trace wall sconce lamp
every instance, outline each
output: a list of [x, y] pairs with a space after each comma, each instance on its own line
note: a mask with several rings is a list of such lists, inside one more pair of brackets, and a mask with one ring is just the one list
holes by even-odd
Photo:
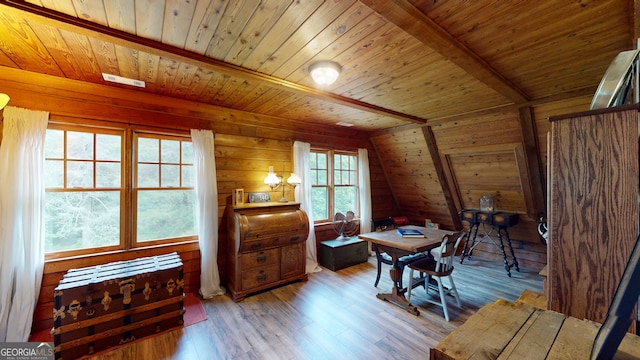
[[318, 61], [310, 65], [309, 70], [311, 76], [315, 83], [321, 86], [326, 86], [330, 85], [336, 81], [341, 72], [342, 68], [338, 63], [331, 61], [324, 60], [322, 61]]
[[10, 98], [7, 94], [1, 93], [0, 94], [0, 110], [2, 110], [8, 103], [10, 99]]
[[282, 198], [278, 201], [285, 203], [289, 201], [285, 196], [285, 186], [288, 185], [294, 188], [301, 183], [301, 178], [297, 175], [292, 172], [286, 183], [284, 181], [284, 166], [283, 169], [283, 176], [281, 177], [275, 174], [273, 166], [270, 166], [268, 174], [264, 181], [264, 183], [270, 186], [273, 192], [280, 186], [282, 187]]

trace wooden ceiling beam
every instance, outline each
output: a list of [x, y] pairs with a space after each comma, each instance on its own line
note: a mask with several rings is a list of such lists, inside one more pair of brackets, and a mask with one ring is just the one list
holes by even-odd
[[33, 21], [107, 42], [155, 55], [170, 58], [212, 71], [225, 74], [245, 80], [262, 82], [276, 88], [363, 111], [394, 118], [413, 123], [425, 124], [427, 120], [420, 117], [396, 111], [317, 89], [298, 84], [211, 58], [183, 49], [175, 47], [153, 40], [143, 38], [135, 35], [77, 18], [23, 1], [7, 0], [0, 0], [0, 4], [22, 11], [20, 16], [29, 21]]
[[525, 103], [530, 100], [527, 95], [504, 76], [493, 68], [483, 59], [424, 14], [407, 0], [359, 0], [364, 4], [403, 30], [467, 72], [516, 104]]

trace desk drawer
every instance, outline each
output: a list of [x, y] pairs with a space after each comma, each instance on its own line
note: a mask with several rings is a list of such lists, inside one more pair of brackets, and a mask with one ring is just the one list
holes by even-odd
[[244, 252], [255, 251], [277, 247], [305, 241], [307, 237], [302, 237], [303, 234], [295, 232], [276, 233], [265, 233], [259, 234], [251, 233], [252, 236], [245, 240], [241, 240], [239, 252]]
[[244, 269], [249, 270], [258, 267], [262, 267], [270, 265], [279, 263], [279, 256], [280, 248], [275, 248], [270, 250], [251, 252], [247, 253], [243, 253], [239, 255], [240, 266]]
[[278, 264], [257, 268], [252, 270], [242, 271], [242, 284], [241, 288], [244, 292], [244, 290], [248, 290], [280, 280], [280, 265]]
[[492, 223], [494, 226], [505, 227], [510, 227], [516, 225], [518, 222], [518, 218], [519, 218], [518, 214], [501, 213], [497, 213], [495, 214], [494, 214], [492, 219]]
[[460, 213], [460, 220], [469, 222], [472, 225], [478, 222], [478, 215], [479, 211], [475, 210], [462, 210]]

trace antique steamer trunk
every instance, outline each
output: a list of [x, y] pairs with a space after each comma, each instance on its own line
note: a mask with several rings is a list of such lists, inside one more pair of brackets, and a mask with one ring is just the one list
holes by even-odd
[[227, 286], [234, 301], [240, 301], [248, 294], [264, 290], [297, 280], [307, 281], [307, 275], [305, 270], [306, 248], [306, 240], [309, 233], [308, 216], [296, 203], [272, 203], [259, 203], [241, 204], [227, 208], [228, 216], [228, 253], [229, 257]]
[[367, 242], [360, 239], [356, 236], [343, 239], [341, 238], [321, 242], [320, 246], [319, 261], [321, 265], [333, 271], [335, 271], [354, 265], [361, 263], [366, 262], [368, 258], [368, 249]]
[[54, 290], [53, 329], [56, 359], [73, 359], [99, 351], [165, 330], [183, 324], [183, 264], [177, 252], [164, 255], [111, 263], [91, 267], [69, 270]]

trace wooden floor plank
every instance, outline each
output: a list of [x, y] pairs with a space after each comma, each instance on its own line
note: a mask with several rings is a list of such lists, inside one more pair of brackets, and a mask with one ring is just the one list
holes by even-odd
[[[420, 315], [416, 317], [394, 305], [376, 298], [377, 292], [388, 292], [392, 286], [387, 267], [383, 268], [383, 275], [377, 288], [373, 286], [376, 273], [375, 258], [369, 258], [368, 262], [334, 272], [327, 269], [310, 275], [308, 282], [298, 282], [250, 296], [236, 304], [226, 295], [203, 301], [208, 320], [180, 329], [148, 338], [90, 358], [94, 360], [129, 359], [309, 359], [399, 359], [428, 358], [430, 350], [483, 306], [499, 299], [515, 301], [525, 289], [542, 293], [542, 278], [537, 271], [524, 269], [520, 272], [512, 271], [512, 278], [508, 277], [501, 262], [475, 257], [455, 266], [454, 277], [462, 302], [460, 309], [451, 297], [449, 309], [451, 321], [446, 323], [441, 307], [428, 304], [425, 291], [418, 287], [412, 294], [412, 302], [419, 307]], [[408, 283], [408, 271], [404, 279]]]

